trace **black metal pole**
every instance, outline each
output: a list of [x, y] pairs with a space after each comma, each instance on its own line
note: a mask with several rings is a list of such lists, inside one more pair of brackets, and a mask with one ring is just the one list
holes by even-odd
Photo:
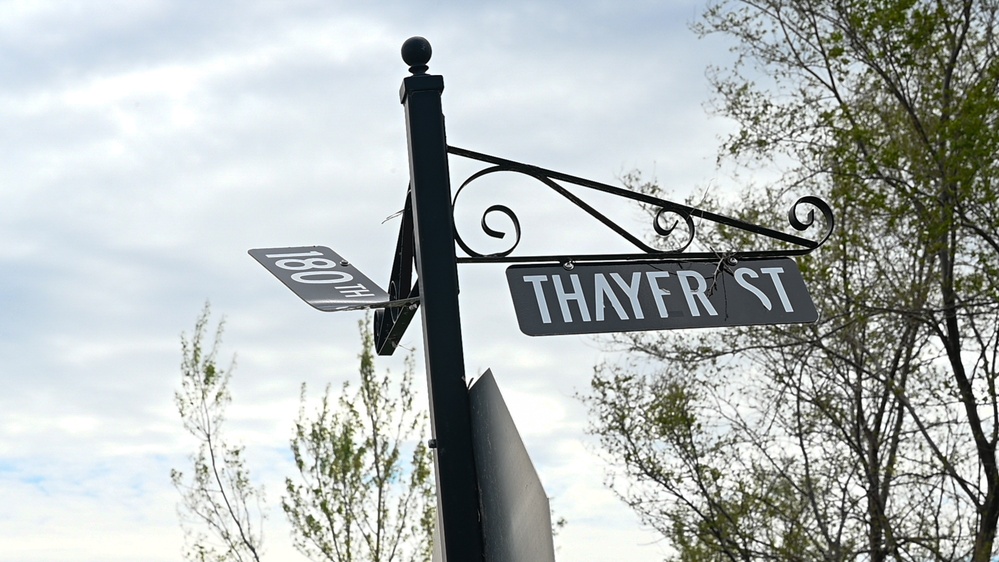
[[479, 562], [483, 560], [483, 546], [479, 510], [479, 500], [473, 453], [469, 399], [465, 378], [458, 298], [458, 283], [446, 142], [441, 102], [443, 77], [425, 74], [431, 54], [430, 44], [424, 38], [414, 37], [403, 43], [402, 54], [413, 75], [404, 79], [400, 94], [406, 115], [415, 239], [416, 261], [421, 302], [432, 431], [436, 446], [436, 479], [444, 558], [447, 562]]

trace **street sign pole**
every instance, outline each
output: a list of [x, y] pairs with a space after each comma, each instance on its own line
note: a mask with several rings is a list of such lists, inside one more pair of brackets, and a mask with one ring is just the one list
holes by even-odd
[[458, 300], [458, 282], [445, 131], [441, 100], [443, 77], [426, 73], [431, 54], [430, 45], [424, 38], [414, 37], [403, 43], [402, 54], [413, 75], [404, 79], [400, 93], [401, 103], [405, 106], [411, 185], [411, 197], [415, 235], [415, 254], [421, 303], [432, 432], [436, 445], [436, 478], [444, 559], [449, 562], [471, 562], [483, 560], [483, 546], [479, 510], [479, 496], [474, 463], [470, 407], [465, 374]]
[[[802, 237], [634, 191], [447, 145], [441, 100], [443, 77], [427, 73], [432, 48], [421, 36], [404, 42], [401, 53], [412, 75], [404, 78], [399, 97], [405, 109], [410, 177], [388, 291], [384, 291], [333, 250], [320, 246], [254, 249], [249, 253], [309, 305], [327, 312], [381, 307], [375, 316], [375, 344], [379, 355], [392, 355], [417, 309], [421, 306], [437, 491], [439, 538], [434, 550], [447, 562], [505, 562], [510, 559], [536, 561], [553, 559], [547, 498], [493, 380], [472, 388], [472, 400], [465, 377], [458, 297], [457, 263], [514, 263], [506, 274], [521, 330], [530, 336], [813, 322], [818, 316], [796, 264], [788, 258], [805, 255], [828, 241], [835, 223], [830, 205], [812, 195], [799, 198], [788, 211], [788, 224], [800, 233], [817, 225], [817, 211], [826, 222], [818, 239]], [[513, 243], [504, 251], [487, 255], [473, 251], [455, 230], [448, 160], [450, 154], [490, 165], [470, 175], [456, 191], [455, 200], [472, 181], [497, 172], [513, 172], [535, 179], [637, 248], [638, 253], [511, 256], [521, 239], [520, 221], [506, 205], [488, 206], [480, 224], [486, 235], [501, 239], [505, 234], [486, 225], [485, 214], [500, 213], [513, 222]], [[568, 185], [632, 200], [656, 211], [652, 228], [670, 249], [650, 245], [568, 189]], [[715, 251], [688, 252], [702, 223], [758, 236], [782, 246], [721, 254]], [[672, 234], [682, 223], [680, 240]], [[414, 264], [418, 284], [411, 284]], [[456, 257], [456, 244], [466, 255]]]

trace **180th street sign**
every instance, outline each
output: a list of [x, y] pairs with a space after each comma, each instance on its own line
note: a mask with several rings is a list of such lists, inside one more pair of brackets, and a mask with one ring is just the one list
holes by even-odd
[[815, 322], [817, 313], [797, 266], [792, 259], [745, 260], [734, 263], [696, 262], [582, 264], [567, 269], [559, 265], [516, 265], [507, 268], [507, 276], [521, 331], [532, 336], [731, 326]]
[[391, 304], [387, 293], [342, 257], [329, 248], [321, 246], [252, 249], [247, 252], [303, 300], [315, 308], [326, 312], [382, 307]]

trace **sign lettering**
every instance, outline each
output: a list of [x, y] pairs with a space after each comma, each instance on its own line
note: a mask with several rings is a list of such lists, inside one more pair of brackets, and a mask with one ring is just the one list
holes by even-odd
[[320, 246], [298, 247], [249, 250], [249, 254], [310, 305], [322, 311], [333, 311], [383, 307], [388, 304], [389, 297], [387, 293], [348, 262], [329, 248]]
[[795, 262], [783, 259], [745, 260], [732, 265], [702, 262], [583, 264], [569, 270], [557, 265], [516, 265], [507, 268], [507, 277], [521, 329], [527, 335], [575, 334], [705, 327], [813, 322], [817, 319], [817, 313]]

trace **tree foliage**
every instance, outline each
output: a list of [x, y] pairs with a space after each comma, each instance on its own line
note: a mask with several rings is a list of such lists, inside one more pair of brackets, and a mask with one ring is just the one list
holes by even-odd
[[360, 384], [356, 390], [346, 382], [334, 404], [331, 398], [331, 388], [327, 387], [317, 411], [310, 417], [306, 411], [306, 388], [303, 383], [301, 394], [302, 405], [290, 446], [299, 472], [295, 479], [287, 479], [283, 508], [294, 528], [297, 547], [311, 558], [342, 562], [430, 561], [435, 517], [435, 500], [429, 450], [419, 437], [426, 427], [426, 414], [414, 410], [412, 389], [413, 363], [410, 355], [401, 378], [375, 373], [372, 337], [369, 322], [361, 323]]
[[[338, 399], [333, 403], [328, 388], [313, 418], [306, 413], [306, 389], [303, 383], [301, 394], [302, 405], [290, 446], [299, 473], [286, 479], [286, 493], [281, 504], [291, 524], [298, 549], [310, 559], [349, 562], [430, 561], [435, 512], [429, 450], [418, 437], [425, 430], [426, 416], [413, 410], [413, 357], [409, 357], [402, 377], [375, 374], [369, 321], [361, 322], [360, 386], [356, 391], [346, 382]], [[224, 322], [218, 324], [212, 346], [205, 348], [205, 337], [210, 315], [207, 304], [196, 322], [191, 340], [182, 335], [181, 389], [174, 396], [185, 429], [197, 439], [199, 449], [190, 457], [193, 467], [191, 475], [172, 469], [170, 478], [181, 493], [181, 523], [187, 537], [186, 559], [201, 562], [259, 562], [262, 557], [263, 489], [253, 483], [244, 458], [244, 448], [230, 445], [223, 430], [231, 398], [229, 387], [233, 366], [219, 368], [217, 360]]]
[[191, 338], [182, 335], [181, 389], [175, 393], [175, 403], [186, 431], [198, 440], [198, 449], [190, 457], [192, 470], [190, 474], [171, 469], [171, 480], [181, 494], [181, 523], [187, 537], [186, 559], [199, 562], [250, 561], [260, 562], [262, 553], [263, 489], [253, 484], [243, 456], [244, 448], [228, 444], [223, 431], [227, 407], [231, 401], [229, 383], [235, 362], [222, 369], [216, 361], [225, 322], [219, 321], [211, 346], [206, 348], [206, 332], [210, 319], [210, 309], [207, 303], [198, 318]]
[[[594, 430], [625, 471], [615, 490], [673, 543], [679, 560], [990, 560], [994, 555], [999, 506], [999, 397], [996, 390], [999, 353], [999, 192], [995, 185], [999, 147], [999, 69], [996, 1], [865, 0], [724, 0], [710, 6], [697, 30], [736, 38], [737, 65], [711, 71], [719, 112], [736, 120], [740, 128], [723, 146], [723, 156], [742, 162], [794, 162], [781, 184], [746, 194], [739, 208], [727, 211], [753, 222], [771, 223], [774, 210], [804, 192], [822, 194], [834, 207], [838, 227], [827, 245], [799, 263], [822, 316], [816, 325], [628, 336], [621, 341], [637, 354], [631, 363], [598, 369], [589, 398]], [[703, 243], [727, 251], [752, 248], [753, 239], [719, 231]], [[634, 188], [649, 190], [638, 175], [629, 177]]]

